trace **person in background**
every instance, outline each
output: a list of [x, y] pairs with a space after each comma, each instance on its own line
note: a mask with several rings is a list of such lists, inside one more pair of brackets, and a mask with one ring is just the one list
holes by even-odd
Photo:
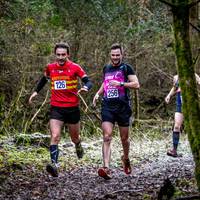
[[104, 66], [103, 71], [103, 82], [100, 88], [95, 95], [93, 99], [93, 105], [96, 106], [96, 102], [101, 94], [103, 95], [101, 112], [102, 121], [103, 139], [102, 154], [103, 152], [103, 167], [98, 169], [98, 175], [106, 179], [110, 179], [111, 177], [110, 167], [111, 147], [112, 133], [116, 121], [118, 123], [120, 135], [121, 140], [123, 149], [123, 154], [121, 158], [125, 174], [131, 174], [131, 166], [129, 158], [129, 148], [130, 144], [129, 139], [129, 131], [130, 119], [132, 112], [130, 104], [129, 89], [137, 89], [140, 87], [137, 76], [136, 76], [132, 66], [123, 62], [123, 52], [122, 48], [120, 44], [112, 44], [110, 51], [110, 64]]
[[[181, 128], [183, 124], [183, 120], [182, 105], [182, 99], [180, 85], [179, 87], [178, 75], [175, 75], [173, 78], [173, 85], [170, 91], [166, 97], [165, 98], [165, 102], [168, 104], [170, 101], [172, 96], [176, 95], [176, 109], [174, 117], [174, 123], [172, 137], [173, 148], [171, 150], [167, 151], [167, 155], [170, 156], [174, 157], [181, 156], [181, 154], [179, 155], [177, 154], [177, 150], [179, 142], [180, 136]], [[200, 85], [200, 77], [196, 74], [195, 73], [196, 80], [199, 85]]]
[[[45, 69], [43, 77], [39, 81], [35, 90], [32, 94], [29, 99], [29, 103], [31, 104], [33, 99], [37, 96], [39, 92], [50, 79], [50, 83], [51, 97], [50, 102], [51, 106], [50, 111], [50, 130], [51, 134], [50, 149], [51, 164], [46, 165], [46, 169], [52, 176], [57, 177], [58, 175], [58, 160], [59, 150], [58, 145], [60, 141], [61, 137], [61, 133], [64, 123], [67, 123], [68, 128], [71, 139], [75, 146], [77, 156], [79, 159], [83, 157], [84, 151], [81, 144], [80, 131], [80, 117], [79, 102], [78, 93], [83, 92], [87, 92], [92, 88], [92, 84], [84, 70], [77, 64], [69, 60], [70, 50], [68, 43], [59, 43], [54, 46], [54, 51], [56, 59], [55, 62], [48, 64]], [[82, 80], [83, 86], [78, 91], [78, 77]]]

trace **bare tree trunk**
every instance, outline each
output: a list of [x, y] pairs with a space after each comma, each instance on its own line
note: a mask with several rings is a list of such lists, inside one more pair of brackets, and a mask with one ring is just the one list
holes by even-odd
[[[190, 40], [192, 48], [192, 54], [194, 58], [198, 56], [199, 52], [200, 36], [199, 38], [200, 34], [200, 32], [195, 28], [198, 28], [198, 15], [199, 9], [198, 11], [199, 5], [197, 4], [191, 8], [190, 9], [190, 21], [189, 19], [190, 23]], [[198, 61], [196, 64], [198, 65]]]
[[196, 164], [195, 169], [195, 174], [197, 182], [198, 188], [200, 191], [200, 114], [199, 116], [200, 111], [198, 99], [197, 87], [196, 84], [194, 70], [194, 66], [192, 60], [192, 56], [189, 37], [189, 10], [188, 1], [186, 0], [184, 5], [182, 1], [182, 5], [172, 7], [173, 17], [173, 24], [175, 40], [175, 52], [176, 54], [179, 79], [182, 92], [183, 100], [183, 111], [184, 117], [186, 124], [186, 128], [195, 163]]
[[196, 82], [195, 78], [194, 65], [192, 58], [192, 53], [190, 44], [189, 29], [189, 10], [191, 6], [196, 4], [194, 3], [189, 4], [189, 0], [181, 0], [183, 1], [175, 0], [169, 1], [163, 0], [159, 0], [164, 3], [171, 6], [173, 15], [173, 25], [175, 41], [175, 51], [177, 63], [177, 67], [179, 78], [180, 85], [182, 93], [183, 101], [183, 111], [186, 128], [187, 134], [188, 132], [188, 137], [192, 151], [193, 156], [195, 163], [195, 176], [197, 181], [197, 185], [200, 192], [200, 117], [199, 112], [200, 114], [200, 108], [197, 89]]

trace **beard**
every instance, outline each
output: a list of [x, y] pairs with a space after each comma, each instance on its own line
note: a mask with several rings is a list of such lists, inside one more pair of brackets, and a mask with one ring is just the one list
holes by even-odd
[[117, 66], [121, 64], [121, 59], [117, 59], [117, 60], [112, 59], [111, 61], [113, 65]]
[[60, 59], [56, 61], [58, 62], [58, 64], [62, 66], [65, 64], [66, 60], [64, 59]]

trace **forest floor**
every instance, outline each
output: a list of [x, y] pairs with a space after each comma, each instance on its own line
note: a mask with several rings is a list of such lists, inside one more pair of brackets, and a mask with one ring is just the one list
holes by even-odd
[[[182, 157], [174, 158], [167, 156], [166, 152], [171, 146], [171, 135], [164, 132], [159, 138], [149, 137], [143, 134], [143, 138], [131, 137], [131, 143], [130, 156], [133, 169], [131, 175], [125, 175], [122, 169], [120, 159], [122, 152], [121, 144], [118, 136], [114, 137], [112, 143], [112, 156], [111, 167], [113, 179], [107, 181], [97, 176], [97, 171], [98, 167], [102, 166], [101, 149], [102, 140], [101, 137], [84, 140], [83, 144], [85, 152], [83, 159], [79, 160], [76, 157], [74, 147], [70, 142], [62, 142], [60, 146], [60, 170], [58, 178], [52, 177], [46, 173], [45, 166], [48, 162], [47, 153], [45, 158], [37, 157], [42, 162], [37, 166], [37, 161], [26, 164], [21, 160], [22, 165], [12, 163], [10, 170], [6, 171], [5, 166], [0, 169], [0, 199], [11, 200], [9, 199], [22, 200], [36, 199], [47, 200], [53, 199], [80, 200], [88, 200], [121, 199], [126, 200], [133, 199], [171, 199], [168, 197], [161, 197], [167, 192], [169, 196], [174, 187], [174, 195], [172, 199], [180, 199], [185, 196], [190, 196], [199, 195], [194, 177], [194, 163], [187, 139], [187, 135], [182, 134], [180, 143], [179, 150], [183, 155]], [[29, 146], [25, 146], [18, 149], [25, 153], [28, 160], [30, 148]], [[0, 143], [0, 154], [6, 153], [5, 149], [3, 150], [4, 145]], [[171, 184], [164, 184], [168, 179]], [[36, 150], [36, 157], [40, 155]], [[17, 155], [15, 160], [19, 159]], [[7, 159], [4, 163], [9, 161]]]

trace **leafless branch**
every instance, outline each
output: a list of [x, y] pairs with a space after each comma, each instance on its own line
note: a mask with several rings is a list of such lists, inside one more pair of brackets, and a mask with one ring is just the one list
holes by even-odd
[[[85, 107], [85, 110], [83, 111], [86, 115], [88, 112], [92, 114], [100, 121], [101, 121], [101, 119], [97, 113], [96, 112], [96, 111], [91, 110], [86, 103], [84, 99], [81, 95], [82, 94], [78, 93], [78, 96], [82, 101]], [[94, 126], [93, 120], [88, 116], [90, 115], [87, 115], [93, 124]]]
[[199, 32], [200, 32], [200, 28], [199, 28], [191, 23], [189, 23], [192, 27], [193, 28]]
[[[175, 5], [165, 0], [158, 0], [161, 2], [171, 7], [177, 6], [179, 5]], [[189, 4], [188, 5], [189, 9], [190, 8], [192, 7], [200, 2], [200, 0], [198, 0]]]
[[46, 103], [49, 95], [49, 90], [47, 90], [45, 98], [43, 102], [39, 108], [33, 116], [30, 121], [27, 121], [24, 128], [23, 133], [27, 133], [26, 132], [28, 128], [29, 126], [30, 128], [30, 126], [38, 114]]
[[193, 2], [188, 5], [190, 9], [192, 7], [200, 2], [200, 0], [195, 1], [197, 2]]
[[158, 0], [161, 2], [171, 7], [174, 7], [175, 5], [168, 2], [169, 1], [162, 0]]
[[169, 79], [173, 80], [173, 75], [168, 74], [162, 70], [161, 70], [157, 64], [157, 67], [155, 63], [151, 62], [151, 64], [152, 68], [156, 69], [158, 71]]
[[194, 60], [193, 63], [194, 67], [195, 66], [199, 59], [200, 53], [200, 49], [198, 49], [198, 54]]

